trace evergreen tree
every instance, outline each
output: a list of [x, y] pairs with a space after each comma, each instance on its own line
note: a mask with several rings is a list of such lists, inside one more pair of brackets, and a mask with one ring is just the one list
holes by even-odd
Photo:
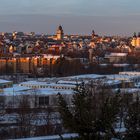
[[119, 109], [119, 103], [118, 96], [117, 95], [113, 96], [114, 95], [106, 94], [105, 96], [101, 95], [105, 93], [94, 93], [86, 87], [84, 83], [80, 84], [82, 85], [77, 86], [74, 92], [71, 107], [69, 107], [61, 94], [58, 94], [59, 110], [65, 128], [70, 128], [68, 129], [72, 132], [78, 133], [81, 139], [84, 140], [102, 139], [104, 138], [111, 139], [112, 136], [117, 137], [113, 126], [116, 121], [116, 119]]
[[140, 137], [140, 101], [138, 95], [136, 98], [136, 101], [133, 101], [130, 105], [129, 103], [128, 110], [125, 120], [125, 126], [127, 130], [126, 133], [125, 139], [128, 140], [138, 140]]
[[95, 137], [95, 123], [96, 115], [94, 111], [94, 102], [91, 102], [94, 100], [94, 96], [92, 96], [92, 93], [87, 89], [86, 88], [84, 83], [80, 84], [82, 85], [76, 87], [75, 92], [75, 94], [73, 96], [73, 100], [72, 102], [74, 106], [73, 112], [73, 116], [75, 125], [76, 126], [74, 131], [78, 133], [83, 139], [87, 140], [91, 139]]
[[70, 130], [71, 132], [73, 129], [73, 117], [71, 112], [70, 111], [67, 103], [63, 97], [59, 92], [58, 95], [58, 103], [60, 107], [59, 108], [59, 112], [61, 115], [62, 121], [63, 119], [63, 124], [65, 128]]

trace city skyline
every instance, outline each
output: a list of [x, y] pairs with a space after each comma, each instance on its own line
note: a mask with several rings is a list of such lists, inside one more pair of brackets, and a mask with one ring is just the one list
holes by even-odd
[[63, 0], [58, 1], [56, 0], [18, 0], [1, 0], [0, 11], [0, 31], [12, 32], [13, 30], [27, 32], [34, 31], [39, 33], [43, 33], [54, 34], [56, 29], [59, 24], [63, 25], [64, 31], [67, 34], [90, 34], [93, 28], [97, 33], [104, 35], [132, 35], [134, 31], [139, 32], [139, 27], [140, 18], [139, 16], [140, 12], [139, 7], [140, 1], [136, 0], [135, 3], [131, 0], [125, 0], [121, 1], [121, 0], [116, 1], [108, 0], [87, 0], [89, 1], [83, 0], [67, 0], [69, 1]]

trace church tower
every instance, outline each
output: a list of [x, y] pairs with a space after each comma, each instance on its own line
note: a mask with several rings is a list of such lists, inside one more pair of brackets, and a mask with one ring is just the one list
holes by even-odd
[[135, 32], [131, 42], [131, 45], [135, 47], [140, 47], [140, 34], [139, 32], [137, 37], [136, 33]]
[[136, 33], [134, 33], [131, 43], [132, 46], [136, 47], [137, 45], [137, 37]]
[[63, 30], [61, 25], [60, 25], [57, 30], [56, 32], [56, 36], [57, 40], [63, 40], [64, 34]]
[[94, 33], [96, 32], [93, 30], [92, 29], [91, 39], [93, 40], [98, 37], [98, 35]]
[[92, 39], [94, 39], [95, 35], [95, 31], [93, 29], [92, 31]]
[[137, 38], [137, 42], [136, 44], [139, 48], [140, 46], [140, 32], [139, 31]]

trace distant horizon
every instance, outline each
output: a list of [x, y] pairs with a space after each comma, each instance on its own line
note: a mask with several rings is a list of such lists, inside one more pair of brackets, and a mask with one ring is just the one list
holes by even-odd
[[132, 36], [134, 32], [139, 32], [140, 30], [139, 26], [140, 20], [140, 8], [139, 10], [140, 1], [136, 0], [135, 1], [129, 0], [119, 0], [115, 1], [109, 0], [69, 0], [11, 0], [1, 0], [0, 11], [0, 32], [10, 32], [17, 31], [28, 32], [32, 32], [48, 34], [55, 34], [56, 29], [59, 24], [62, 25], [66, 34], [90, 34], [94, 29], [97, 34], [101, 35], [112, 36]]

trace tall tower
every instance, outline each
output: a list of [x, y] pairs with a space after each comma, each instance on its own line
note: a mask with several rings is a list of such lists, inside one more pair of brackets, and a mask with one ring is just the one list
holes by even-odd
[[95, 31], [93, 29], [92, 31], [92, 39], [94, 39], [95, 35]]
[[93, 29], [92, 32], [91, 39], [93, 40], [98, 37], [98, 36]]
[[63, 40], [64, 34], [63, 30], [61, 25], [60, 24], [56, 32], [57, 41], [58, 40]]
[[137, 44], [136, 42], [137, 47], [140, 47], [140, 33], [139, 31], [137, 38]]
[[131, 45], [135, 47], [140, 47], [140, 31], [137, 36], [135, 32], [131, 42]]
[[134, 33], [131, 43], [132, 46], [136, 47], [137, 45], [137, 37], [136, 33]]

